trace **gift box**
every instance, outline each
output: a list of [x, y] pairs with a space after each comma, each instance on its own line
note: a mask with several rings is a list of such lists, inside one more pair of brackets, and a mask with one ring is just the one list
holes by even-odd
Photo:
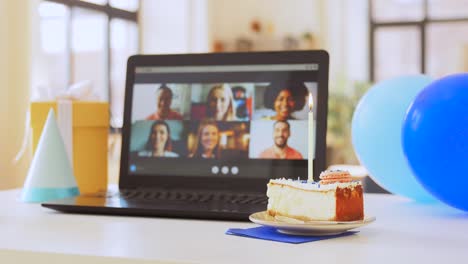
[[[71, 101], [71, 121], [72, 139], [70, 140], [72, 145], [73, 169], [77, 184], [81, 193], [89, 193], [107, 190], [107, 157], [109, 118], [109, 108], [108, 103], [83, 101]], [[35, 151], [45, 123], [49, 111], [52, 107], [55, 113], [60, 116], [58, 102], [31, 102], [31, 121], [33, 141], [33, 150]]]

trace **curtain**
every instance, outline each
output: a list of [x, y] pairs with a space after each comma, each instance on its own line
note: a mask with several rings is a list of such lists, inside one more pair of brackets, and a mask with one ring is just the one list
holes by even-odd
[[0, 0], [0, 118], [1, 124], [0, 131], [0, 189], [14, 188], [22, 185], [27, 173], [31, 157], [31, 148], [27, 146], [23, 155], [19, 159], [15, 160], [15, 158], [22, 147], [24, 138], [28, 139], [27, 134], [25, 137], [26, 127], [26, 120], [29, 104], [31, 61], [31, 16], [33, 9], [34, 1], [24, 0]]

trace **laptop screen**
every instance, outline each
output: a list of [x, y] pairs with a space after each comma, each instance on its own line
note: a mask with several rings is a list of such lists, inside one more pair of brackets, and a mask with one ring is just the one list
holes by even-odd
[[312, 92], [313, 106], [317, 106], [318, 80], [319, 65], [314, 63], [303, 64], [212, 65], [196, 66], [139, 66], [135, 67], [130, 118], [131, 122], [128, 152], [128, 175], [153, 176], [181, 176], [269, 178], [276, 177], [306, 177], [309, 133], [313, 141], [313, 157], [315, 152], [315, 121], [313, 131], [309, 132], [308, 126], [309, 103], [308, 96]]

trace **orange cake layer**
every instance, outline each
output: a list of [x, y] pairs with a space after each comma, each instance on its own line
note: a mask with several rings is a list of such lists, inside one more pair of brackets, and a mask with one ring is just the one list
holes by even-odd
[[364, 217], [363, 194], [363, 189], [360, 181], [340, 182], [327, 184], [323, 184], [298, 180], [278, 179], [269, 181], [267, 190], [268, 202], [268, 213], [273, 216], [278, 215], [297, 219], [305, 221], [319, 220], [338, 221], [349, 221], [362, 220]]

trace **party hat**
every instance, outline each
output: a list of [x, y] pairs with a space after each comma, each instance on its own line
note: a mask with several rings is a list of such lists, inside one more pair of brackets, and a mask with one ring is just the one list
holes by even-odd
[[41, 202], [75, 196], [79, 194], [79, 190], [73, 172], [63, 141], [58, 128], [53, 110], [51, 109], [48, 114], [37, 148], [29, 169], [28, 175], [23, 188], [21, 200], [25, 202]]

